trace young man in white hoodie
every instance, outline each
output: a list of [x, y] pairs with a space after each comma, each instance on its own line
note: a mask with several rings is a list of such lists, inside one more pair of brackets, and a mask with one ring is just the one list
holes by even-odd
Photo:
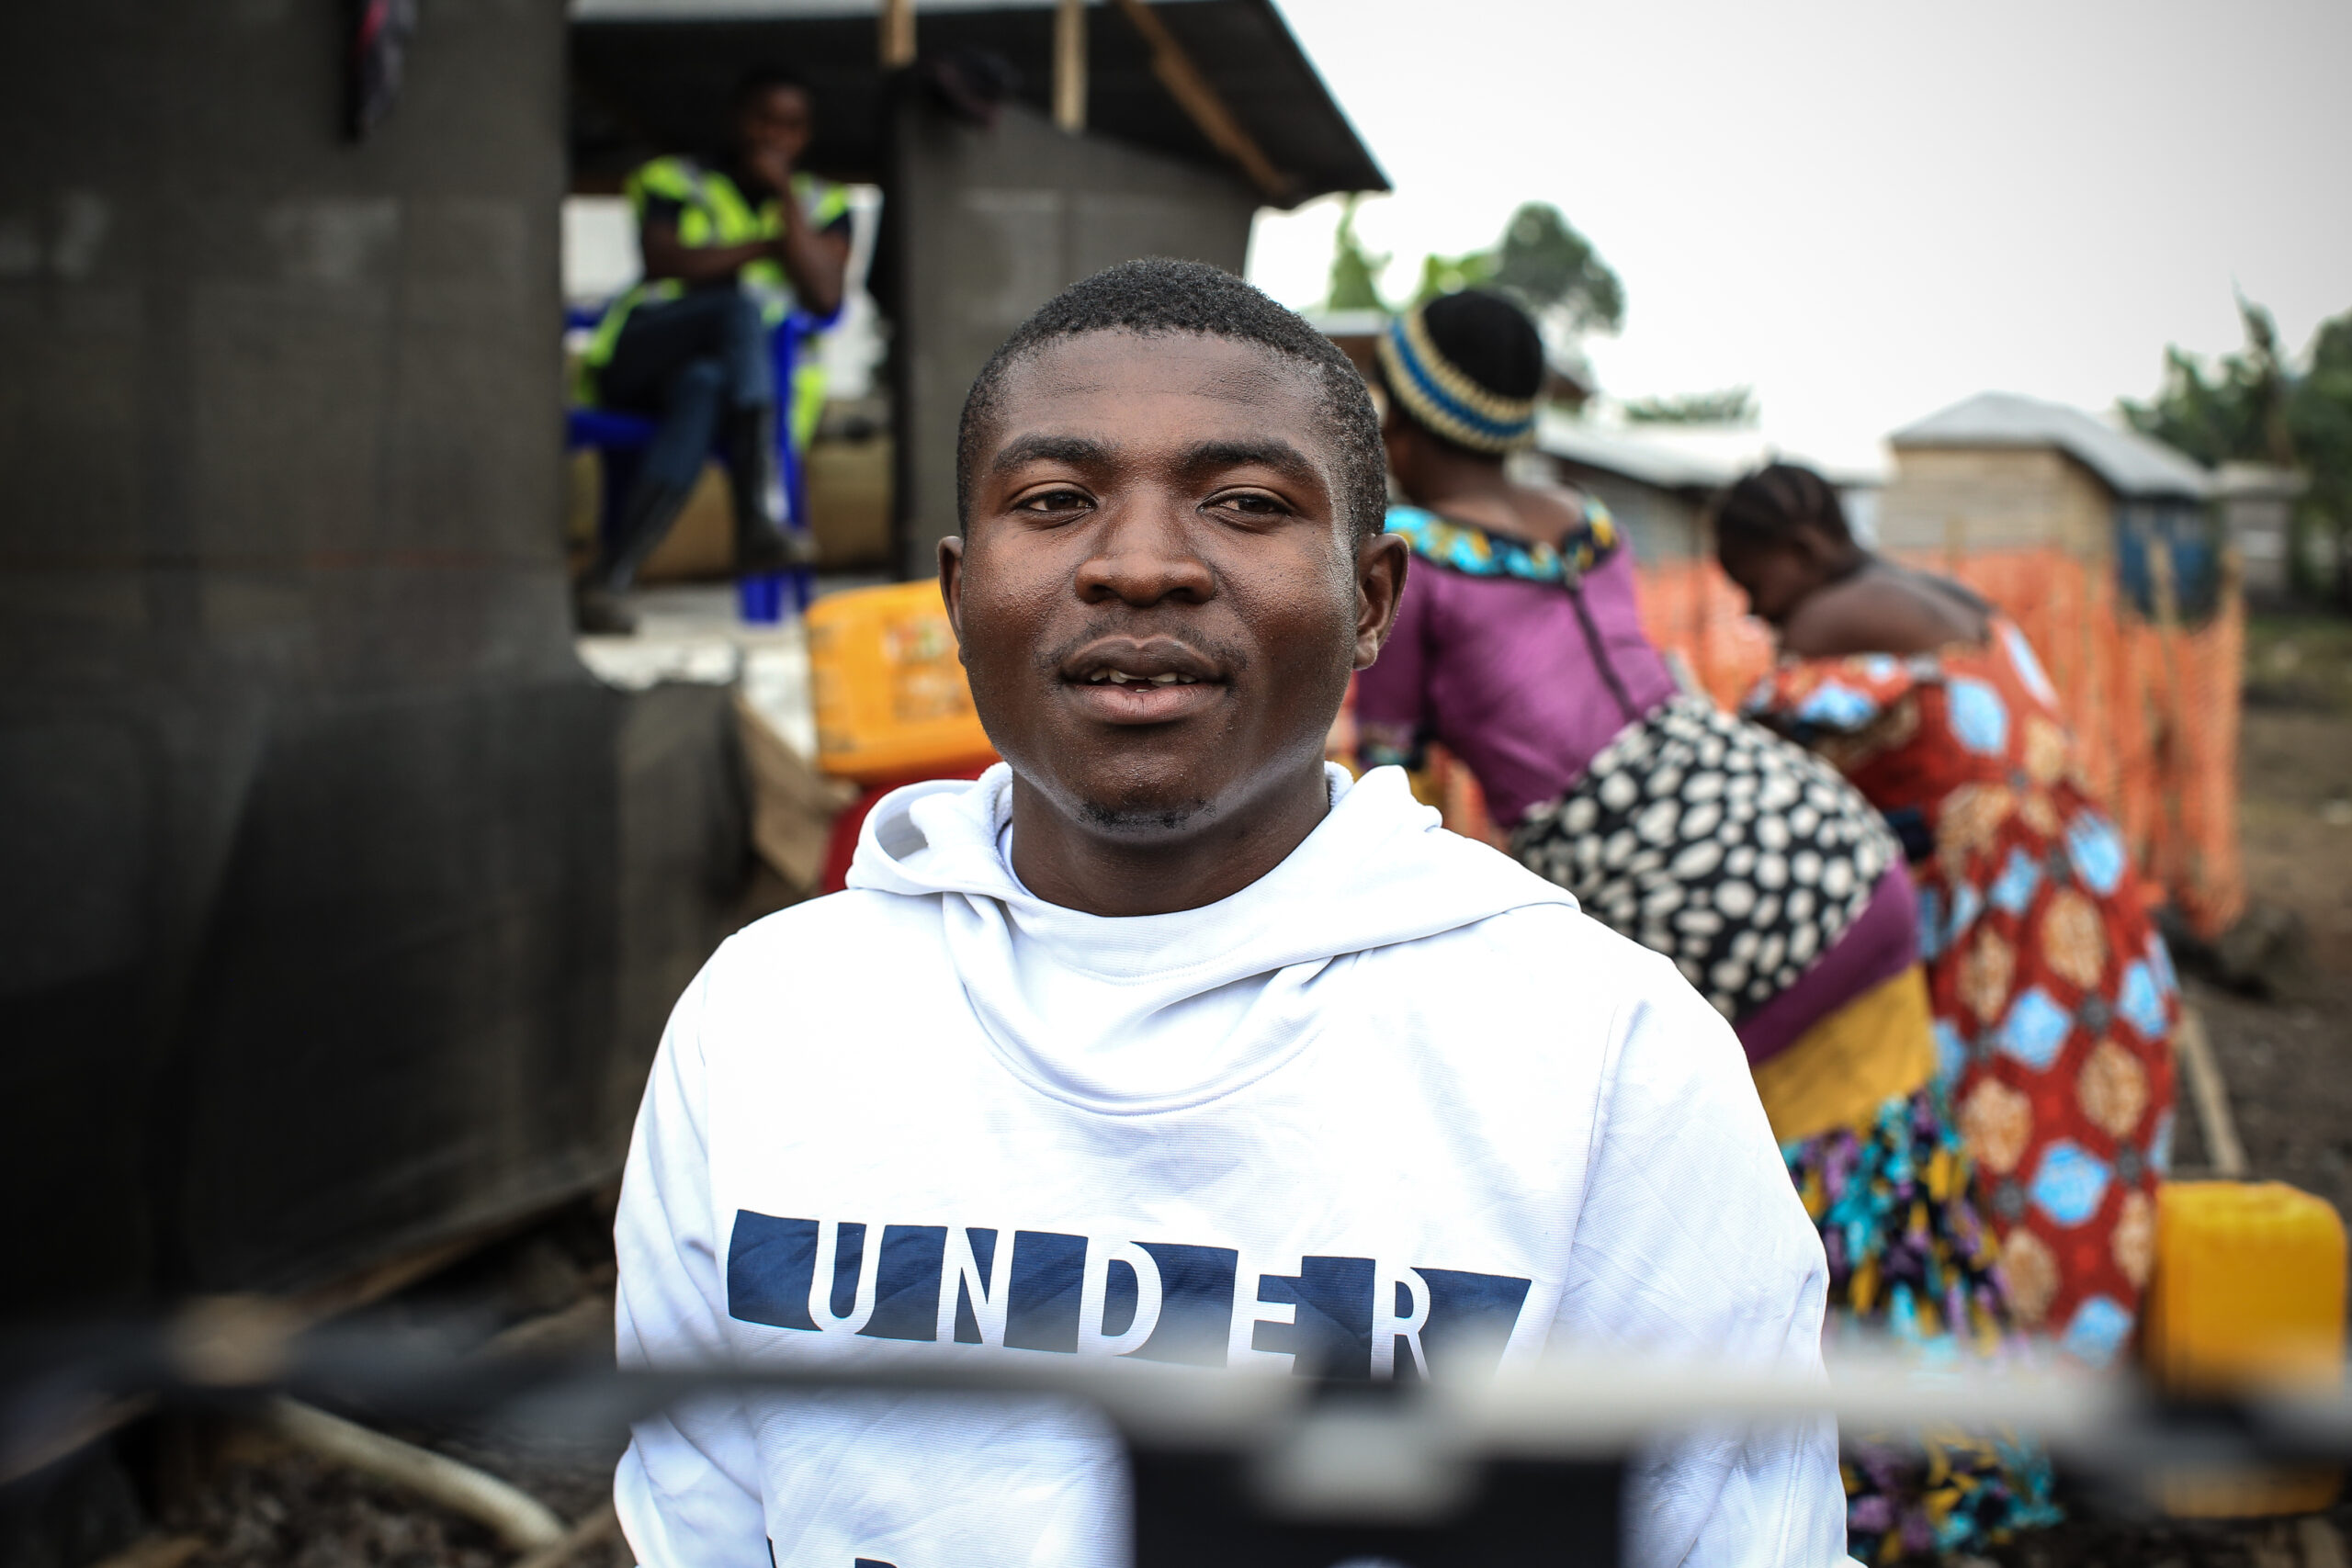
[[[958, 448], [963, 536], [942, 546], [942, 583], [981, 718], [1005, 761], [976, 782], [911, 786], [872, 813], [845, 892], [771, 916], [728, 941], [678, 1003], [645, 1093], [616, 1224], [622, 1363], [1116, 1358], [1252, 1373], [1364, 1379], [1498, 1375], [1550, 1346], [1816, 1370], [1826, 1269], [1727, 1027], [1666, 962], [1581, 916], [1569, 896], [1486, 847], [1444, 832], [1391, 768], [1352, 784], [1320, 756], [1351, 672], [1375, 660], [1404, 586], [1406, 549], [1385, 534], [1379, 426], [1361, 380], [1329, 342], [1231, 276], [1187, 263], [1117, 266], [1065, 291], [1010, 338], [973, 387]], [[615, 1489], [629, 1542], [649, 1568], [1115, 1566], [1130, 1554], [1116, 1445], [1063, 1406], [815, 1396], [696, 1404], [639, 1424]], [[1824, 1422], [1666, 1441], [1633, 1471], [1625, 1520], [1634, 1562], [1816, 1567], [1841, 1560], [1845, 1518], [1832, 1430]]]

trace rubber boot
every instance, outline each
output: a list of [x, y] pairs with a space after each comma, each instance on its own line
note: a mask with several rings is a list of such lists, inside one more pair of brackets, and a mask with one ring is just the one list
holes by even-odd
[[619, 525], [575, 588], [576, 622], [581, 632], [623, 636], [636, 631], [637, 618], [624, 600], [638, 570], [665, 536], [691, 494], [686, 489], [641, 479], [624, 499]]
[[727, 449], [735, 525], [736, 568], [739, 576], [814, 564], [814, 540], [806, 530], [784, 525], [785, 504], [774, 439], [775, 413], [772, 407], [762, 405], [738, 411], [729, 416]]

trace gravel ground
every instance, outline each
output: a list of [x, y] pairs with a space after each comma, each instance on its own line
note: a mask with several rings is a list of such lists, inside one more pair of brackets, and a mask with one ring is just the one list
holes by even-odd
[[485, 1529], [436, 1508], [420, 1506], [411, 1495], [300, 1455], [277, 1453], [227, 1465], [189, 1506], [167, 1516], [166, 1528], [174, 1534], [197, 1536], [207, 1544], [189, 1561], [209, 1568], [502, 1568], [509, 1557]]

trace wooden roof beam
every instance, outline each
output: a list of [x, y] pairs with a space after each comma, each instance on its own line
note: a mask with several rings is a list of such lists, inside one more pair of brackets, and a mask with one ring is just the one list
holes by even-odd
[[1152, 49], [1152, 73], [1211, 143], [1240, 167], [1267, 200], [1279, 203], [1286, 201], [1293, 183], [1281, 174], [1246, 130], [1235, 119], [1222, 99], [1146, 0], [1116, 0], [1119, 8]]
[[914, 0], [878, 0], [878, 59], [885, 71], [912, 65], [917, 58]]

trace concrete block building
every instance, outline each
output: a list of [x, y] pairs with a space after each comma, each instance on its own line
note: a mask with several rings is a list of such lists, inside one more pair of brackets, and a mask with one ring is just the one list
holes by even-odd
[[2068, 406], [2007, 393], [1987, 391], [1897, 431], [1890, 438], [1895, 471], [1881, 501], [1880, 547], [1894, 553], [1969, 553], [2052, 547], [2085, 561], [2112, 561], [2123, 589], [2144, 608], [2152, 603], [2151, 547], [2160, 540], [2169, 553], [2184, 611], [2209, 604], [2217, 577], [2216, 537], [2209, 504], [2214, 482], [2204, 469], [2180, 452]]

